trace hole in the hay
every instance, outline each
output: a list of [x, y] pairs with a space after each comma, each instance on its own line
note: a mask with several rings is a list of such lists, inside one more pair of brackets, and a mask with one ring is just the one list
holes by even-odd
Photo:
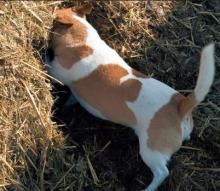
[[0, 59], [0, 65], [4, 65], [6, 61], [4, 60], [6, 59]]

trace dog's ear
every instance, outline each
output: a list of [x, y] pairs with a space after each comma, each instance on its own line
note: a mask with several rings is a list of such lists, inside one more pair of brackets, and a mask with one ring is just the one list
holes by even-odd
[[84, 18], [86, 15], [90, 14], [92, 10], [92, 6], [89, 4], [85, 4], [80, 6], [79, 6], [75, 8], [76, 14], [79, 16]]
[[55, 20], [63, 24], [73, 24], [73, 12], [71, 8], [67, 8], [69, 9], [62, 9], [58, 10], [56, 14], [56, 18]]

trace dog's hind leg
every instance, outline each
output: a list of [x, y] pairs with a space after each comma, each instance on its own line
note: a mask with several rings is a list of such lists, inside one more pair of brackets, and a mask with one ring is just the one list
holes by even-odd
[[159, 151], [153, 151], [151, 150], [147, 147], [146, 136], [144, 138], [142, 134], [142, 136], [139, 136], [140, 148], [140, 154], [142, 158], [142, 159], [145, 163], [151, 170], [153, 174], [153, 179], [149, 186], [143, 191], [155, 191], [165, 179], [169, 174], [169, 172], [167, 166], [167, 161], [168, 161], [170, 157], [160, 153]]

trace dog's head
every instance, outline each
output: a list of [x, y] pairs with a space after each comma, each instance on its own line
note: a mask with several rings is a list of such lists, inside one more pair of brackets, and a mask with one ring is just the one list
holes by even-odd
[[90, 14], [90, 13], [92, 9], [91, 5], [87, 4], [79, 6], [77, 6], [72, 8], [62, 9], [58, 10], [56, 14], [56, 19], [55, 19], [56, 21], [61, 23], [64, 24], [72, 25], [74, 21], [74, 16], [78, 16], [85, 19], [86, 17], [86, 15]]
[[[55, 66], [53, 64], [60, 67], [61, 64], [63, 68], [68, 70], [76, 63], [82, 59], [92, 54], [94, 50], [86, 44], [88, 36], [88, 27], [89, 23], [86, 20], [86, 15], [91, 12], [91, 6], [86, 4], [85, 5], [57, 10], [56, 15], [50, 35], [51, 44], [51, 48], [54, 54], [52, 59], [48, 63], [50, 66], [49, 72], [52, 74], [54, 70]], [[64, 83], [67, 83], [68, 79], [67, 76], [63, 76], [59, 72], [56, 75], [57, 79], [58, 79]]]

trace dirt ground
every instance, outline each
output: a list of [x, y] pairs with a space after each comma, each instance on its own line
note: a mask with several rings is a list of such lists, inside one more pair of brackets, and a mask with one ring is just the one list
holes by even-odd
[[[3, 190], [63, 190], [86, 191], [138, 191], [146, 187], [152, 179], [152, 175], [149, 169], [142, 161], [139, 155], [138, 141], [133, 131], [129, 128], [98, 119], [92, 116], [78, 104], [71, 108], [66, 109], [62, 107], [70, 93], [66, 87], [53, 83], [53, 89], [50, 94], [50, 82], [47, 77], [42, 78], [38, 77], [39, 71], [45, 71], [41, 59], [48, 46], [48, 33], [53, 20], [52, 15], [55, 9], [72, 6], [80, 2], [58, 2], [54, 3], [47, 1], [39, 3], [33, 2], [25, 2], [25, 5], [20, 2], [8, 2], [6, 7], [3, 2], [1, 15], [5, 20], [0, 21], [1, 27], [8, 27], [8, 32], [0, 38], [10, 36], [17, 43], [15, 47], [6, 40], [2, 42], [0, 50], [5, 50], [7, 46], [13, 47], [10, 52], [16, 51], [23, 46], [25, 47], [22, 53], [26, 52], [29, 56], [26, 61], [33, 67], [38, 67], [31, 73], [26, 73], [22, 67], [18, 69], [17, 65], [24, 57], [15, 56], [9, 59], [6, 55], [9, 51], [3, 51], [0, 57], [2, 61], [10, 64], [10, 70], [4, 67], [1, 79], [7, 79], [3, 85], [7, 87], [0, 94], [0, 100], [2, 111], [0, 118], [0, 137], [2, 141], [0, 147], [0, 186]], [[181, 1], [89, 1], [93, 6], [93, 11], [88, 17], [89, 22], [97, 29], [101, 37], [123, 57], [130, 66], [144, 73], [162, 81], [184, 94], [189, 93], [195, 86], [198, 73], [201, 48], [208, 43], [214, 41], [216, 45], [216, 74], [214, 83], [209, 94], [203, 103], [194, 110], [195, 127], [189, 142], [184, 143], [182, 148], [174, 154], [169, 164], [170, 175], [157, 190], [162, 191], [220, 191], [220, 35], [220, 0], [185, 0]], [[11, 113], [11, 121], [7, 123], [8, 115], [15, 105], [6, 107], [4, 102], [12, 89], [18, 92], [26, 92], [22, 98], [20, 94], [12, 96], [14, 100], [20, 100], [19, 104], [28, 109], [24, 111]], [[19, 22], [22, 23], [27, 13], [32, 23], [32, 27], [20, 28]], [[18, 38], [13, 30], [19, 31], [26, 30], [25, 36], [29, 35], [27, 42]], [[14, 18], [18, 18], [16, 29], [9, 27], [16, 25]], [[47, 19], [46, 27], [40, 22]], [[6, 133], [6, 123], [11, 134]], [[29, 121], [26, 130], [22, 127]], [[10, 136], [17, 136], [12, 141]], [[42, 126], [46, 124], [47, 132]], [[53, 105], [52, 97], [56, 100]], [[24, 103], [29, 103], [28, 108]], [[8, 22], [7, 26], [2, 22]], [[13, 59], [17, 58], [17, 64]], [[44, 103], [39, 103], [45, 99]], [[21, 121], [19, 116], [23, 116]]]

